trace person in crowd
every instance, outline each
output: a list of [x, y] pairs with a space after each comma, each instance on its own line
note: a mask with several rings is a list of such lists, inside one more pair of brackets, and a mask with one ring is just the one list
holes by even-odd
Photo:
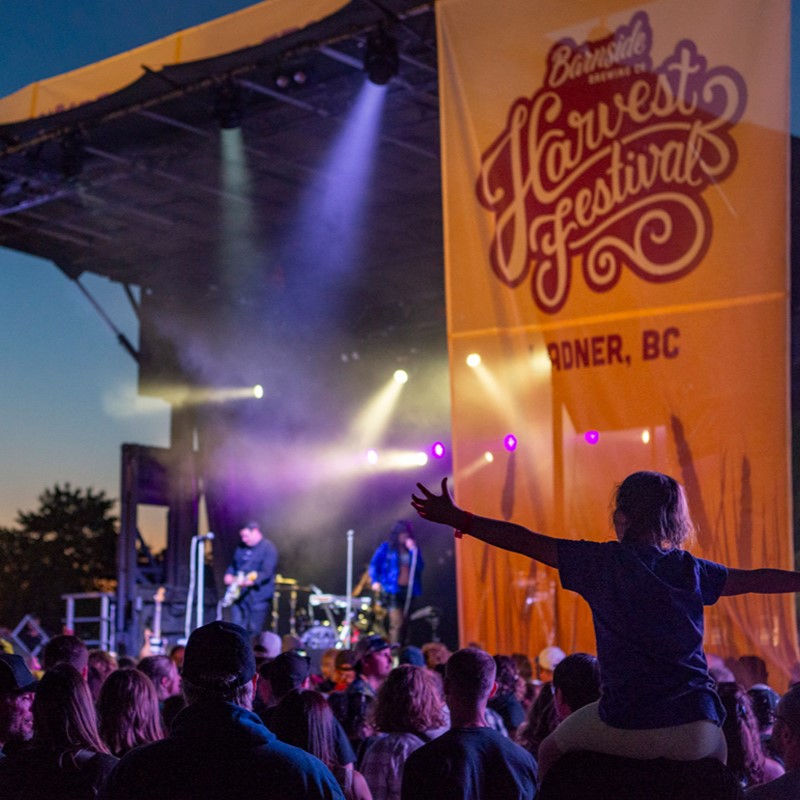
[[337, 653], [334, 664], [334, 673], [333, 677], [334, 683], [333, 691], [344, 691], [357, 678], [356, 667], [356, 658], [354, 650], [342, 650]]
[[430, 672], [421, 666], [401, 665], [394, 669], [380, 688], [370, 713], [372, 725], [378, 733], [371, 739], [359, 764], [375, 800], [400, 800], [403, 769], [408, 756], [417, 749], [446, 730], [446, 721], [443, 711], [443, 704], [435, 680]]
[[421, 553], [414, 539], [411, 523], [406, 520], [398, 520], [394, 525], [387, 540], [380, 544], [371, 558], [368, 570], [372, 589], [381, 599], [381, 605], [388, 609], [389, 619], [389, 640], [393, 643], [404, 645], [407, 639], [410, 606], [412, 598], [421, 596], [421, 579], [424, 563]]
[[88, 658], [88, 664], [90, 668], [95, 668], [100, 674], [103, 681], [114, 671], [118, 669], [118, 663], [116, 657], [107, 651], [99, 649], [94, 649], [89, 651]]
[[422, 667], [425, 667], [425, 658], [421, 649], [415, 646], [411, 646], [410, 645], [401, 648], [398, 653], [398, 666], [406, 664]]
[[47, 670], [36, 689], [33, 705], [34, 738], [29, 746], [20, 749], [0, 761], [0, 795], [6, 800], [94, 800], [117, 761], [108, 751], [97, 730], [94, 705], [85, 679], [75, 668], [65, 663], [60, 663]]
[[85, 643], [77, 636], [64, 634], [52, 637], [45, 645], [42, 652], [42, 666], [44, 670], [48, 671], [57, 665], [65, 663], [71, 665], [80, 672], [84, 679], [88, 677], [89, 650]]
[[750, 698], [754, 714], [758, 724], [761, 745], [765, 756], [780, 761], [780, 758], [772, 743], [772, 736], [776, 709], [781, 696], [769, 686], [756, 684], [747, 691]]
[[517, 731], [525, 720], [525, 712], [517, 697], [517, 687], [519, 675], [514, 661], [510, 656], [500, 655], [495, 655], [497, 689], [487, 705], [501, 717], [510, 738], [515, 739]]
[[257, 676], [250, 632], [227, 621], [215, 621], [192, 631], [186, 646], [183, 675], [183, 691], [188, 705], [176, 718], [172, 729], [165, 739], [133, 749], [124, 756], [112, 774], [105, 789], [104, 800], [207, 800], [223, 798], [302, 798], [312, 800], [343, 797], [340, 787], [331, 773], [321, 762], [299, 749], [279, 741], [251, 710]]
[[562, 649], [556, 646], [550, 645], [542, 649], [536, 657], [536, 678], [542, 682], [552, 681], [553, 672], [560, 661], [564, 659], [566, 655]]
[[184, 645], [177, 644], [172, 647], [169, 652], [169, 657], [175, 664], [179, 674], [182, 672], [185, 647]]
[[529, 657], [523, 653], [512, 653], [511, 657], [516, 666], [519, 677], [517, 685], [516, 696], [521, 705], [526, 716], [537, 696], [541, 687], [541, 682], [534, 679], [534, 675], [533, 666]]
[[323, 652], [320, 661], [320, 677], [316, 684], [315, 688], [320, 692], [326, 695], [333, 691], [336, 687], [335, 673], [336, 671], [336, 658], [340, 651], [334, 647], [330, 647]]
[[439, 667], [443, 668], [452, 653], [445, 644], [441, 642], [430, 642], [423, 645], [421, 649], [425, 657], [426, 667], [430, 670], [439, 672], [439, 674], [443, 674]]
[[16, 750], [30, 740], [33, 736], [33, 723], [32, 706], [37, 682], [20, 655], [2, 653], [0, 655], [0, 760]]
[[559, 723], [575, 712], [587, 705], [598, 701], [600, 697], [600, 676], [599, 663], [596, 657], [586, 653], [574, 653], [561, 660], [553, 671], [553, 702], [556, 718]]
[[253, 638], [253, 648], [256, 659], [257, 668], [264, 663], [271, 661], [281, 654], [281, 637], [271, 631], [263, 631]]
[[120, 670], [125, 669], [131, 669], [136, 668], [137, 664], [137, 659], [130, 656], [119, 656], [117, 660], [118, 660], [118, 667]]
[[137, 669], [148, 677], [154, 685], [160, 706], [162, 707], [167, 698], [181, 693], [181, 678], [176, 665], [170, 657], [165, 655], [146, 656], [138, 662]]
[[281, 638], [281, 652], [298, 651], [305, 651], [305, 646], [302, 640], [297, 635], [286, 633]]
[[555, 729], [558, 723], [558, 719], [555, 706], [554, 689], [552, 681], [548, 681], [541, 686], [538, 696], [529, 710], [524, 723], [518, 732], [517, 741], [527, 750], [538, 759], [538, 752], [541, 744]]
[[559, 759], [542, 779], [537, 800], [743, 800], [744, 794], [733, 772], [717, 759], [709, 758], [693, 761], [675, 761], [661, 758], [649, 759], [634, 759], [588, 751], [572, 751]]
[[[421, 496], [412, 495], [412, 505], [424, 519], [445, 524], [495, 546], [517, 552], [559, 570], [562, 587], [580, 593], [592, 608], [603, 685], [602, 698], [571, 715], [538, 748], [542, 773], [564, 753], [582, 748], [631, 757], [691, 760], [712, 756], [724, 761], [726, 745], [720, 728], [724, 713], [707, 668], [703, 650], [704, 606], [715, 603], [720, 596], [752, 592], [767, 593], [800, 591], [800, 573], [777, 569], [735, 569], [694, 557], [682, 547], [693, 530], [684, 490], [675, 479], [657, 472], [635, 472], [618, 485], [612, 519], [618, 541], [610, 542], [578, 541], [549, 537], [507, 521], [474, 516], [453, 504], [444, 478], [439, 496], [418, 483]], [[647, 661], [636, 656], [646, 652]]]
[[96, 704], [99, 698], [99, 693], [104, 682], [109, 675], [119, 667], [116, 658], [106, 651], [100, 650], [91, 650], [89, 654], [87, 680], [93, 700]]
[[157, 694], [152, 681], [140, 670], [117, 670], [108, 677], [101, 688], [97, 709], [100, 735], [111, 753], [115, 756], [120, 757], [135, 747], [164, 738]]
[[774, 714], [773, 743], [785, 766], [785, 774], [771, 781], [747, 790], [746, 795], [749, 800], [796, 800], [800, 795], [800, 683], [789, 688], [779, 701]]
[[718, 685], [717, 690], [726, 713], [723, 729], [727, 744], [727, 765], [734, 773], [744, 789], [774, 779], [785, 773], [783, 767], [776, 761], [765, 756], [761, 743], [758, 725], [749, 696], [742, 686], [736, 683], [724, 683]]
[[706, 658], [708, 666], [709, 675], [716, 684], [728, 682], [735, 682], [735, 677], [725, 659], [718, 655], [714, 654], [706, 654]]
[[326, 700], [320, 693], [310, 690], [293, 690], [284, 696], [276, 708], [272, 720], [272, 730], [281, 741], [299, 747], [318, 758], [330, 769], [340, 786], [347, 800], [373, 800], [363, 775], [354, 769], [353, 759], [343, 762], [338, 752], [341, 727], [334, 717]]
[[[262, 679], [259, 683], [268, 683], [270, 688], [270, 697], [268, 705], [259, 715], [266, 726], [282, 739], [283, 738], [274, 726], [275, 716], [282, 700], [290, 693], [311, 689], [311, 677], [310, 658], [293, 650], [279, 655], [272, 661], [260, 667], [259, 674]], [[345, 732], [338, 720], [334, 718], [331, 723], [334, 748], [334, 756], [336, 763], [344, 766], [355, 763], [355, 753]]]
[[232, 560], [225, 573], [224, 582], [227, 588], [223, 605], [230, 608], [232, 622], [243, 626], [253, 637], [264, 630], [271, 615], [278, 561], [278, 553], [276, 547], [262, 532], [258, 523], [253, 520], [243, 527], [239, 532], [241, 544], [235, 549]]
[[266, 726], [272, 730], [272, 717], [279, 703], [289, 692], [310, 689], [310, 658], [295, 651], [289, 651], [280, 654], [270, 662], [259, 669], [259, 674], [264, 683], [268, 683], [270, 699], [267, 708], [258, 714]]
[[354, 665], [357, 677], [347, 687], [344, 691], [335, 691], [328, 698], [332, 711], [344, 729], [357, 755], [361, 745], [373, 732], [368, 720], [369, 709], [380, 687], [393, 668], [392, 645], [380, 635], [372, 634], [359, 639], [353, 652]]
[[445, 667], [445, 695], [451, 717], [451, 729], [410, 754], [403, 770], [401, 796], [403, 800], [462, 800], [466, 798], [481, 798], [487, 800], [530, 800], [536, 796], [537, 764], [533, 756], [521, 747], [486, 726], [484, 712], [495, 685], [495, 660], [482, 650], [466, 648], [454, 653]]
[[760, 657], [753, 654], [748, 654], [738, 658], [734, 666], [734, 673], [736, 677], [736, 681], [745, 691], [756, 685], [769, 685], [769, 677], [766, 662]]

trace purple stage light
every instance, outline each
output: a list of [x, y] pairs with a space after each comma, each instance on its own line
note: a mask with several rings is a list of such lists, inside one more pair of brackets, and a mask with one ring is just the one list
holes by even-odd
[[599, 432], [594, 430], [585, 432], [584, 437], [585, 440], [588, 444], [593, 445], [597, 444], [599, 440]]
[[431, 452], [434, 458], [440, 459], [444, 457], [446, 452], [445, 445], [441, 442], [438, 441], [433, 444], [431, 448]]
[[512, 434], [507, 434], [504, 439], [504, 446], [507, 451], [512, 452], [516, 449], [517, 445], [517, 438]]

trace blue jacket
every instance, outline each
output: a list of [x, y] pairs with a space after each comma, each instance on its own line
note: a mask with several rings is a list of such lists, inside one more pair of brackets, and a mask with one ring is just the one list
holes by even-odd
[[[369, 574], [372, 582], [379, 582], [388, 594], [397, 594], [399, 589], [398, 584], [400, 569], [400, 552], [387, 541], [382, 543], [374, 553], [369, 566]], [[420, 550], [417, 546], [417, 557], [412, 592], [412, 596], [419, 596], [421, 592], [421, 574], [424, 567], [424, 561]]]
[[177, 715], [169, 737], [161, 741], [139, 747], [126, 754], [112, 773], [101, 796], [102, 800], [227, 800], [233, 798], [252, 800], [297, 800], [304, 797], [313, 800], [344, 800], [341, 789], [332, 774], [319, 760], [296, 747], [280, 742], [261, 722], [254, 713], [230, 703], [212, 701], [193, 703]]

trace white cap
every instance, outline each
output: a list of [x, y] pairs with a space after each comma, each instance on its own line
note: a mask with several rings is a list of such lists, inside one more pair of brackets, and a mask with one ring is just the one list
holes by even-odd
[[552, 672], [555, 668], [567, 655], [559, 648], [555, 646], [548, 646], [541, 650], [537, 657], [537, 663], [541, 668]]

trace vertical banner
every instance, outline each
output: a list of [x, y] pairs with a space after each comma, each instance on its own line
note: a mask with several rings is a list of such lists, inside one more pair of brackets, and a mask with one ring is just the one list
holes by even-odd
[[[789, 5], [786, 0], [661, 0], [639, 5], [619, 0], [440, 0], [437, 4], [442, 111], [446, 276], [453, 404], [454, 483], [457, 502], [481, 514], [507, 518], [557, 537], [611, 539], [610, 499], [615, 486], [631, 471], [649, 469], [670, 473], [685, 485], [698, 532], [690, 547], [697, 555], [740, 568], [793, 566], [790, 484], [788, 381], [788, 115]], [[492, 652], [536, 652], [545, 645], [595, 651], [590, 613], [581, 599], [560, 589], [556, 572], [466, 537], [457, 548], [461, 641], [477, 641]], [[776, 684], [783, 683], [798, 653], [793, 595], [725, 597], [707, 613], [706, 651], [728, 658], [753, 653], [766, 658]]]

